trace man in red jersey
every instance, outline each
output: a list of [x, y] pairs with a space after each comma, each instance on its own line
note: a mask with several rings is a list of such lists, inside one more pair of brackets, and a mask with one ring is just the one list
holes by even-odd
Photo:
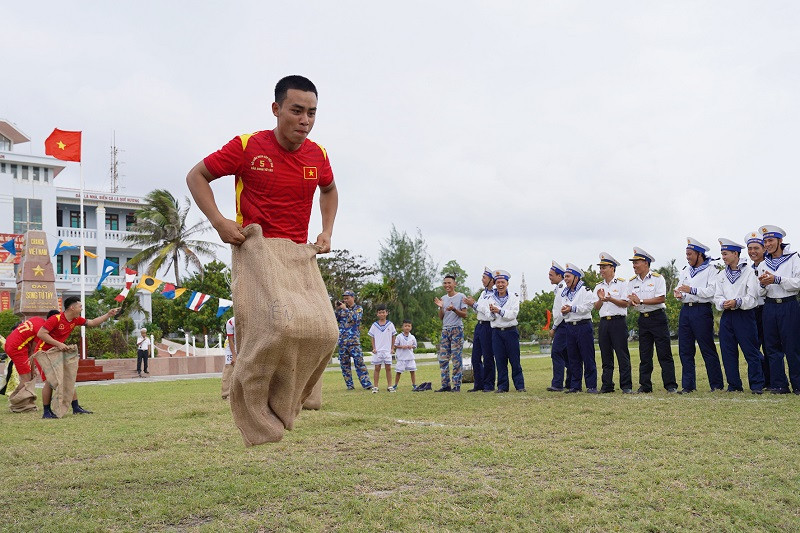
[[[19, 384], [9, 397], [9, 407], [12, 412], [24, 412], [36, 409], [35, 403], [36, 397], [33, 382], [33, 373], [30, 362], [31, 350], [36, 344], [35, 340], [39, 330], [45, 323], [46, 319], [39, 316], [34, 316], [18, 325], [7, 337], [5, 345], [5, 351], [11, 359], [19, 375]], [[59, 313], [57, 310], [52, 310], [48, 313], [47, 318]]]
[[[75, 327], [85, 325], [89, 327], [99, 326], [109, 318], [117, 314], [121, 308], [114, 308], [99, 317], [89, 320], [81, 318], [82, 305], [79, 296], [72, 296], [64, 299], [64, 312], [50, 317], [41, 327], [37, 334], [38, 339], [37, 352], [45, 352], [54, 347], [63, 352], [76, 351], [77, 346], [64, 344]], [[50, 406], [52, 394], [52, 388], [49, 382], [45, 381], [42, 394], [43, 406], [43, 418], [59, 418], [52, 410]], [[77, 392], [74, 392], [72, 400], [73, 414], [91, 414], [91, 412], [82, 408], [78, 403]], [[68, 384], [63, 383], [58, 386], [70, 385], [65, 388], [74, 388], [74, 383]]]
[[[224, 242], [240, 246], [244, 241], [242, 227], [252, 223], [260, 223], [265, 237], [290, 239], [304, 245], [308, 239], [308, 225], [315, 192], [320, 189], [320, 206], [322, 214], [322, 231], [315, 241], [320, 253], [330, 252], [332, 231], [338, 204], [338, 195], [327, 153], [323, 147], [306, 138], [314, 126], [317, 104], [317, 89], [311, 81], [301, 76], [289, 76], [280, 80], [275, 88], [275, 101], [272, 105], [272, 111], [277, 120], [275, 129], [237, 136], [218, 151], [210, 155], [191, 169], [187, 176], [187, 184], [198, 206], [208, 218]], [[237, 217], [235, 221], [224, 217], [218, 208], [209, 182], [226, 175], [235, 175]]]

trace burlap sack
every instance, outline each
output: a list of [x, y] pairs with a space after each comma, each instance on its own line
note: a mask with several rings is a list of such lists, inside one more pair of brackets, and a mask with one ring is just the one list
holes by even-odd
[[36, 405], [35, 382], [31, 380], [25, 383], [19, 382], [17, 386], [9, 396], [9, 408], [11, 412], [18, 413], [32, 411], [37, 409]]
[[241, 433], [246, 446], [278, 441], [282, 438], [285, 429], [292, 430], [295, 419], [320, 377], [337, 342], [338, 326], [316, 260], [316, 246], [301, 245], [285, 239], [265, 239], [259, 225], [252, 224], [244, 228], [245, 243], [233, 249], [232, 288], [236, 311], [237, 360], [231, 380], [230, 399], [233, 418]]
[[233, 371], [234, 365], [225, 364], [223, 370], [222, 377], [221, 396], [223, 399], [227, 399], [229, 395], [231, 378]]
[[54, 348], [44, 351], [40, 351], [33, 355], [41, 366], [45, 374], [47, 383], [52, 387], [51, 408], [54, 414], [60, 418], [71, 409], [71, 403], [74, 393], [78, 367], [78, 351], [64, 352]]
[[304, 402], [302, 408], [308, 410], [318, 410], [321, 408], [322, 400], [322, 376], [320, 376], [313, 388], [311, 393], [308, 398]]

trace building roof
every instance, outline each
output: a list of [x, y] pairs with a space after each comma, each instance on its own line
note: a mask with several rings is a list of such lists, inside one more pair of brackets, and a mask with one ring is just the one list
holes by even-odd
[[6, 119], [0, 118], [0, 134], [11, 140], [15, 144], [19, 144], [29, 142], [30, 138], [15, 125]]

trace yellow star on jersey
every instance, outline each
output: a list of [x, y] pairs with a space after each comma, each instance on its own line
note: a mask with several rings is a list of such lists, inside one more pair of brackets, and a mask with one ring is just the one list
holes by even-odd
[[64, 150], [66, 146], [66, 144], [59, 140], [57, 144], [59, 149]]
[[43, 276], [44, 269], [40, 266], [42, 265], [38, 265], [33, 269], [35, 277], [36, 276]]

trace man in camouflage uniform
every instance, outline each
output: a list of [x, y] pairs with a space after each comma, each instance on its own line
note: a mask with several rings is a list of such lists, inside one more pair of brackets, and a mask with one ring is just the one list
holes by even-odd
[[354, 390], [351, 367], [351, 357], [355, 366], [361, 385], [365, 389], [370, 390], [372, 386], [367, 368], [364, 362], [360, 342], [360, 333], [359, 329], [363, 314], [363, 308], [355, 303], [355, 295], [353, 291], [345, 290], [342, 296], [342, 301], [337, 304], [336, 315], [339, 327], [339, 348], [338, 353], [342, 374], [348, 390]]

